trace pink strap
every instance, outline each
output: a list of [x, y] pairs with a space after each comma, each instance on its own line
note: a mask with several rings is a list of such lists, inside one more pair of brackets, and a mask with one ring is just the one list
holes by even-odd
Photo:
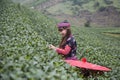
[[60, 54], [66, 55], [70, 52], [71, 48], [70, 46], [66, 45], [64, 49], [57, 48], [56, 51], [58, 53], [62, 53]]

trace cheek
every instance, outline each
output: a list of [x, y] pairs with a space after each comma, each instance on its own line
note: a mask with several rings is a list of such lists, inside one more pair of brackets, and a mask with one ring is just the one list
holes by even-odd
[[59, 33], [63, 36], [67, 35], [66, 34], [66, 30], [63, 30], [63, 31]]
[[67, 32], [66, 30], [63, 30], [63, 31], [64, 36]]

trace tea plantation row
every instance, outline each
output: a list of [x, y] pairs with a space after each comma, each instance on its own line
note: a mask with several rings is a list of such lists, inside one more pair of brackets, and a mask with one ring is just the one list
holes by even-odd
[[[81, 28], [77, 29], [77, 30], [73, 28], [74, 33], [75, 31], [75, 36], [77, 40], [78, 44], [78, 52], [81, 53], [77, 55], [81, 58], [84, 57], [86, 57], [87, 58], [89, 62], [97, 64], [111, 68], [111, 71], [107, 73], [105, 71], [104, 76], [105, 77], [107, 77], [107, 80], [119, 80], [120, 78], [120, 66], [119, 68], [120, 64], [119, 62], [120, 58], [120, 36], [118, 37], [109, 36], [102, 33], [107, 32], [114, 32], [114, 31], [118, 33], [120, 32], [120, 28]], [[79, 33], [78, 31], [79, 29]]]
[[[41, 14], [40, 14], [37, 16], [38, 13], [34, 13], [34, 11], [30, 11], [30, 10], [20, 6], [19, 4], [15, 4], [11, 2], [8, 0], [2, 0], [0, 3], [0, 13], [1, 11], [0, 18], [1, 16], [0, 21], [0, 80], [44, 80], [48, 80], [53, 79], [51, 80], [68, 79], [72, 80], [76, 78], [78, 78], [77, 73], [72, 74], [74, 68], [68, 71], [68, 70], [70, 66], [65, 64], [64, 63], [56, 53], [48, 49], [48, 40], [50, 43], [51, 38], [52, 40], [51, 36], [52, 36], [54, 40], [54, 36], [50, 34], [54, 34], [53, 29], [55, 28], [49, 28], [53, 26], [54, 22], [52, 22], [52, 19], [49, 19]], [[36, 27], [39, 31], [40, 30], [38, 34]]]

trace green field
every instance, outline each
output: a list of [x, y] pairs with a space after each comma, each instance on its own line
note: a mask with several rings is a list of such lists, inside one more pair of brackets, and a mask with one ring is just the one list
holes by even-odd
[[[50, 7], [48, 11], [51, 10], [55, 9], [54, 10], [55, 12], [57, 8], [57, 11], [59, 6], [59, 9], [63, 11], [66, 10], [67, 7], [68, 12], [72, 12], [74, 10], [71, 10], [71, 8], [75, 8], [76, 7], [81, 10], [87, 10], [91, 12], [94, 12], [100, 8], [100, 7], [113, 6], [117, 8], [118, 8], [119, 12], [120, 10], [120, 1], [118, 0], [88, 0], [90, 1], [84, 0], [79, 1], [81, 0], [76, 0], [74, 1], [83, 2], [82, 4], [81, 2], [81, 6], [71, 5], [73, 2], [73, 0], [64, 0], [63, 3], [60, 3], [56, 5], [54, 5], [51, 7]], [[26, 5], [30, 7], [34, 7], [39, 5], [43, 2], [50, 1], [48, 0], [12, 0], [12, 1]], [[112, 4], [106, 4], [105, 1], [109, 1], [107, 2], [112, 1]], [[98, 1], [99, 5], [98, 7], [94, 7], [94, 6]]]
[[73, 15], [73, 13], [71, 9], [72, 3], [70, 2], [66, 2], [64, 3], [60, 3], [53, 6], [47, 9], [47, 11], [51, 13], [52, 14], [64, 14]]
[[[53, 51], [49, 49], [47, 45], [52, 44], [57, 46], [61, 37], [60, 37], [56, 27], [56, 20], [55, 20], [44, 15], [39, 12], [32, 10], [26, 8], [26, 7], [22, 6], [19, 4], [15, 4], [13, 3], [9, 0], [2, 0], [0, 3], [0, 80], [96, 80], [94, 79], [103, 80], [119, 80], [120, 78], [120, 62], [119, 64], [120, 58], [120, 28], [113, 28], [115, 27], [107, 28], [96, 28], [92, 27], [88, 28], [84, 27], [74, 26], [71, 27], [74, 37], [75, 36], [78, 46], [77, 55], [80, 60], [82, 57], [86, 57], [88, 62], [94, 63], [100, 65], [105, 66], [111, 69], [111, 71], [109, 72], [104, 72], [101, 76], [99, 73], [95, 74], [90, 71], [90, 73], [91, 73], [89, 77], [84, 77], [82, 73], [81, 74], [81, 69], [75, 68], [77, 67], [72, 67], [64, 62], [61, 56], [57, 54]], [[113, 35], [107, 35], [104, 33], [108, 33], [115, 34]], [[118, 35], [117, 37], [115, 36], [114, 35]]]
[[35, 7], [39, 5], [44, 2], [49, 1], [47, 0], [11, 0], [16, 3], [20, 3], [21, 5], [25, 5], [27, 7]]
[[[73, 4], [73, 0], [66, 0], [62, 3], [60, 3], [52, 6], [47, 9], [47, 11], [53, 14], [58, 14], [65, 13], [63, 14], [75, 15], [73, 14], [78, 12], [79, 14], [79, 11], [83, 10], [87, 10], [91, 12], [95, 12], [101, 8], [102, 7], [112, 6], [116, 7], [120, 12], [120, 1], [118, 0], [110, 0], [112, 1], [114, 2], [111, 4], [107, 4], [104, 2], [105, 0], [92, 0], [87, 1], [87, 0], [86, 1], [84, 0], [80, 2], [84, 2], [86, 3], [81, 3], [81, 6], [77, 5], [78, 4], [72, 5]], [[97, 3], [98, 3], [100, 4], [95, 7], [93, 6]], [[78, 1], [79, 3], [79, 0], [75, 0]], [[108, 0], [107, 0], [105, 1], [110, 1]]]

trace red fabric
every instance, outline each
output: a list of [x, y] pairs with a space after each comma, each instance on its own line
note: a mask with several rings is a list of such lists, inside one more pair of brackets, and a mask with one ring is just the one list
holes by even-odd
[[87, 62], [85, 62], [77, 60], [66, 60], [64, 61], [72, 66], [76, 66], [77, 67], [89, 69], [94, 70], [105, 71], [109, 71], [112, 70], [106, 67], [94, 64]]
[[66, 45], [64, 49], [57, 48], [56, 51], [58, 53], [60, 53], [64, 55], [70, 54], [69, 53], [71, 49], [71, 47], [67, 45]]

